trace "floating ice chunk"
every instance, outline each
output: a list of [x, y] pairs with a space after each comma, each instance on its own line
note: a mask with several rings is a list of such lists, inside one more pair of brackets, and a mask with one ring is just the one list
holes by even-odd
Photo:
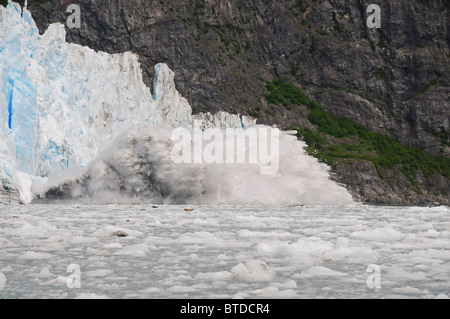
[[153, 245], [141, 244], [137, 244], [133, 245], [127, 246], [116, 252], [112, 255], [121, 255], [139, 257], [144, 257], [149, 253], [154, 250], [155, 250], [159, 249], [157, 247]]
[[105, 244], [103, 247], [106, 249], [119, 249], [124, 247], [121, 244], [117, 243], [108, 243], [110, 244]]
[[153, 287], [149, 287], [151, 288], [148, 288], [142, 291], [144, 293], [150, 293], [148, 294], [158, 293], [162, 290], [161, 289]]
[[414, 287], [408, 286], [404, 286], [406, 287], [398, 287], [392, 289], [394, 293], [395, 292], [401, 294], [420, 294], [423, 292], [419, 289]]
[[194, 291], [198, 290], [191, 286], [185, 286], [178, 285], [170, 287], [167, 290], [172, 293], [187, 293], [196, 292]]
[[75, 236], [70, 239], [70, 243], [71, 245], [82, 246], [89, 246], [97, 243], [98, 242], [98, 238], [88, 237], [79, 236]]
[[443, 238], [450, 239], [450, 231], [444, 231], [440, 232], [440, 233], [439, 237]]
[[13, 272], [13, 268], [9, 265], [0, 269], [0, 272]]
[[318, 264], [322, 263], [322, 258], [320, 258], [312, 256], [305, 254], [295, 254], [289, 260], [292, 267], [296, 270], [303, 270], [311, 267]]
[[[257, 237], [270, 237], [279, 238], [292, 237], [292, 234], [288, 232], [275, 232], [255, 231], [250, 231], [246, 229], [244, 229], [238, 232], [239, 236], [244, 238]], [[257, 224], [257, 221], [253, 222], [251, 223]]]
[[[317, 237], [310, 237], [306, 238], [301, 238], [296, 242], [291, 244], [287, 242], [283, 241], [278, 241], [264, 242], [257, 245], [257, 251], [266, 255], [274, 257], [275, 256], [291, 256], [297, 254], [302, 254], [314, 256], [321, 256], [326, 251], [333, 249], [333, 245], [331, 242], [325, 241]], [[289, 233], [285, 233], [291, 236], [293, 235]]]
[[58, 276], [57, 278], [49, 280], [48, 283], [51, 284], [57, 284], [61, 285], [62, 284], [67, 285], [68, 279], [70, 278], [62, 276]]
[[439, 237], [440, 233], [433, 229], [431, 229], [424, 232], [419, 235], [426, 237], [435, 238]]
[[426, 280], [426, 275], [422, 272], [410, 272], [405, 270], [401, 268], [396, 268], [387, 273], [387, 277], [390, 279], [398, 279], [415, 281], [419, 281]]
[[257, 289], [252, 292], [253, 294], [266, 297], [269, 296], [273, 296], [278, 294], [279, 293], [279, 289], [277, 287], [269, 286], [271, 287], [266, 287], [261, 289]]
[[52, 275], [49, 268], [48, 267], [44, 267], [40, 270], [39, 275], [39, 277], [51, 277]]
[[86, 272], [86, 276], [91, 277], [105, 277], [111, 274], [112, 272], [111, 270], [107, 269], [98, 269], [94, 270], [90, 270]]
[[56, 231], [57, 229], [58, 228], [54, 226], [45, 221], [41, 221], [34, 225], [24, 221], [20, 227], [13, 229], [9, 229], [5, 231], [9, 235], [13, 235], [23, 237], [45, 236]]
[[236, 266], [232, 268], [231, 273], [234, 278], [240, 281], [270, 281], [273, 277], [273, 272], [269, 270], [268, 266], [264, 261], [256, 260], [251, 260], [246, 262], [246, 264], [241, 263]]
[[23, 259], [36, 260], [49, 259], [54, 258], [54, 255], [47, 253], [43, 252], [27, 251], [18, 257], [18, 258]]
[[199, 273], [193, 278], [197, 280], [217, 281], [227, 281], [231, 279], [232, 278], [232, 274], [230, 272], [224, 271], [220, 271], [222, 272], [213, 272], [203, 273]]
[[308, 269], [304, 271], [300, 274], [299, 278], [324, 277], [340, 277], [347, 276], [347, 274], [345, 273], [339, 272], [323, 266], [315, 266], [313, 267]]
[[419, 259], [422, 258], [424, 262], [428, 261], [432, 261], [436, 259], [439, 260], [450, 260], [450, 250], [448, 250], [448, 240], [446, 243], [442, 243], [443, 247], [442, 248], [444, 249], [434, 249], [430, 248], [421, 250], [415, 250], [411, 251], [408, 255], [409, 258], [415, 258]]
[[374, 241], [389, 242], [402, 240], [405, 236], [404, 234], [392, 228], [376, 228], [371, 230], [363, 231], [357, 231], [350, 234], [350, 237], [356, 239], [368, 241]]
[[285, 289], [280, 291], [276, 294], [276, 298], [292, 299], [297, 297], [298, 296], [295, 290], [293, 289]]
[[322, 255], [323, 260], [332, 260], [337, 261], [344, 260], [348, 263], [368, 263], [368, 264], [376, 262], [377, 258], [377, 253], [373, 251], [372, 247], [368, 246], [362, 246], [354, 243], [347, 238], [341, 237], [337, 237], [336, 241], [332, 250], [325, 250]]
[[192, 277], [189, 275], [184, 274], [180, 274], [180, 275], [175, 276], [171, 279], [174, 281], [185, 281], [192, 280]]
[[430, 230], [434, 230], [434, 225], [432, 223], [428, 222], [426, 223], [422, 223], [418, 225], [414, 225], [414, 230], [425, 230], [423, 231]]
[[435, 206], [437, 207], [432, 207], [428, 209], [428, 211], [433, 212], [450, 212], [450, 207], [446, 206]]
[[350, 239], [345, 237], [339, 237], [336, 239], [335, 248], [348, 248], [350, 243]]
[[274, 284], [274, 286], [280, 289], [293, 289], [297, 288], [297, 284], [294, 280], [290, 279], [284, 282], [280, 283], [278, 283]]

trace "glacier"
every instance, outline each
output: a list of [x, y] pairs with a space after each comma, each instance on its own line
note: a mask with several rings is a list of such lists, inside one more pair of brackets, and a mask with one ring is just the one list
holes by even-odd
[[22, 11], [20, 5], [10, 2], [7, 8], [1, 8], [0, 43], [1, 91], [6, 93], [2, 98], [2, 139], [12, 138], [14, 142], [18, 169], [31, 175], [46, 176], [57, 167], [62, 168], [79, 165], [84, 166], [98, 151], [98, 146], [131, 125], [145, 123], [152, 125], [162, 124], [173, 125], [191, 125], [191, 109], [188, 102], [175, 90], [173, 73], [166, 65], [160, 64], [156, 66], [154, 96], [143, 83], [137, 56], [129, 52], [111, 55], [74, 44], [65, 43], [65, 30], [62, 24], [52, 24], [41, 37], [26, 7]]
[[[89, 48], [65, 42], [65, 25], [58, 23], [50, 25], [44, 34], [40, 35], [30, 12], [10, 0], [7, 7], [0, 7], [0, 189], [19, 192], [21, 202], [30, 203], [35, 196], [32, 184], [42, 187], [54, 176], [65, 178], [70, 174], [79, 176], [72, 180], [82, 180], [83, 173], [96, 171], [92, 168], [105, 158], [97, 156], [106, 152], [117, 155], [108, 162], [114, 169], [126, 160], [132, 163], [132, 158], [139, 155], [134, 153], [124, 144], [133, 128], [142, 127], [137, 140], [142, 140], [149, 157], [150, 144], [144, 142], [150, 129], [156, 141], [167, 141], [167, 135], [157, 136], [164, 130], [159, 128], [244, 128], [257, 124], [254, 119], [225, 112], [193, 114], [188, 102], [176, 89], [174, 74], [165, 63], [155, 65], [154, 85], [151, 91], [143, 82], [141, 68], [137, 56], [130, 52], [111, 54], [95, 51]], [[269, 185], [256, 197], [261, 198], [270, 196], [270, 189], [277, 189], [281, 183], [286, 187], [279, 188], [290, 194], [288, 203], [308, 201], [347, 203], [353, 201], [345, 189], [329, 179], [328, 168], [305, 154], [302, 142], [285, 137], [287, 149], [296, 150], [287, 154], [286, 163], [294, 168], [285, 170], [290, 177], [303, 177], [295, 181], [285, 175], [277, 178], [256, 179], [253, 186], [257, 191], [260, 184]], [[234, 172], [234, 179], [222, 170], [201, 167], [196, 172], [208, 170], [210, 175], [221, 174], [211, 178], [216, 180], [227, 176], [227, 182], [239, 185], [242, 180], [251, 181], [254, 170], [246, 168]], [[97, 174], [98, 182], [92, 185], [104, 185], [109, 179], [103, 174]], [[118, 150], [128, 150], [128, 159], [118, 154]], [[324, 188], [328, 188], [330, 196], [318, 195]], [[135, 175], [134, 171], [127, 170], [128, 179]], [[208, 182], [197, 187], [211, 187], [212, 183]], [[170, 185], [183, 182], [182, 178], [173, 181]], [[231, 204], [237, 198], [229, 197]], [[111, 144], [118, 140], [118, 145]]]
[[11, 185], [18, 181], [17, 170], [33, 176], [45, 177], [65, 170], [72, 167], [84, 167], [98, 153], [100, 146], [127, 128], [137, 124], [184, 126], [192, 125], [191, 108], [188, 102], [176, 91], [174, 83], [174, 73], [164, 64], [155, 65], [154, 95], [144, 84], [137, 56], [129, 52], [112, 55], [65, 42], [65, 30], [62, 24], [52, 24], [41, 37], [28, 9], [10, 1], [7, 8], [0, 7], [0, 143], [0, 175], [3, 182]]

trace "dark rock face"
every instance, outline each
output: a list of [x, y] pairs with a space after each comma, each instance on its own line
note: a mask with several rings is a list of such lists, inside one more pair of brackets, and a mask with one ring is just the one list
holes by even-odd
[[[346, 117], [376, 132], [393, 136], [407, 146], [425, 148], [429, 153], [450, 156], [450, 25], [450, 9], [447, 0], [408, 0], [384, 1], [381, 5], [381, 29], [369, 29], [366, 24], [368, 6], [373, 1], [355, 0], [327, 0], [321, 1], [303, 0], [281, 1], [245, 0], [153, 1], [80, 0], [81, 14], [81, 29], [67, 29], [67, 40], [109, 53], [131, 51], [139, 55], [147, 85], [152, 86], [153, 65], [158, 62], [167, 63], [176, 74], [178, 90], [188, 99], [195, 112], [224, 110], [233, 113], [252, 114], [261, 107], [270, 111], [259, 113], [258, 122], [285, 127], [295, 124], [308, 125], [304, 111], [297, 109], [270, 112], [271, 108], [264, 100], [265, 83], [276, 77], [282, 77], [296, 85], [325, 107], [328, 112]], [[353, 166], [333, 168], [339, 180], [344, 180], [356, 198], [368, 198], [369, 202], [410, 204], [423, 202], [428, 193], [407, 195], [411, 189], [400, 183], [393, 188], [377, 180], [365, 163], [359, 163], [360, 168]], [[43, 4], [30, 1], [30, 9], [42, 33], [50, 23], [58, 22], [65, 23], [68, 16], [66, 9], [72, 0], [50, 0]], [[436, 177], [439, 182], [431, 188], [432, 198], [444, 198], [448, 204], [449, 180]], [[393, 193], [392, 197], [381, 195], [381, 190]], [[353, 174], [351, 179], [345, 179], [346, 174]]]
[[[439, 175], [436, 175], [430, 178], [422, 175], [418, 177], [418, 186], [416, 189], [412, 188], [409, 181], [403, 175], [393, 176], [388, 176], [382, 179], [374, 164], [367, 161], [357, 161], [350, 165], [336, 165], [332, 167], [336, 180], [347, 186], [348, 190], [352, 193], [355, 200], [366, 203], [377, 204], [404, 205], [405, 203], [417, 205], [444, 204], [448, 204], [448, 200], [450, 196], [450, 184], [449, 180]], [[377, 168], [384, 174], [390, 174], [381, 168]]]
[[0, 205], [5, 204], [16, 204], [21, 203], [20, 196], [19, 192], [16, 190], [8, 187], [4, 185], [0, 185]]

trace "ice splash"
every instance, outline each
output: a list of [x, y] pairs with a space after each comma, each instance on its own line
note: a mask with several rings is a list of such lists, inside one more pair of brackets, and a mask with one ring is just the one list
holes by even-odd
[[302, 143], [292, 136], [282, 135], [280, 143], [280, 174], [263, 177], [260, 173], [260, 165], [233, 166], [217, 165], [179, 166], [170, 162], [168, 132], [175, 127], [223, 128], [254, 125], [251, 119], [227, 113], [192, 115], [190, 104], [176, 91], [173, 72], [164, 64], [156, 65], [153, 92], [144, 85], [137, 56], [131, 53], [109, 54], [66, 42], [64, 25], [53, 23], [41, 37], [28, 10], [10, 1], [7, 8], [0, 6], [0, 178], [3, 185], [21, 190], [22, 201], [28, 202], [33, 195], [29, 190], [31, 181], [35, 182], [35, 190], [46, 193], [39, 185], [39, 179], [69, 174], [76, 176], [52, 190], [64, 191], [53, 195], [68, 198], [102, 198], [106, 202], [121, 195], [126, 198], [173, 203], [219, 203], [236, 204], [245, 203], [286, 204], [317, 203], [338, 204], [352, 201], [345, 189], [330, 180], [327, 167], [305, 154]]
[[[284, 133], [280, 134], [279, 145], [279, 171], [275, 174], [261, 174], [262, 162], [241, 164], [175, 163], [172, 157], [172, 151], [176, 142], [172, 138], [173, 129], [165, 127], [152, 127], [145, 125], [132, 128], [112, 142], [88, 167], [81, 175], [61, 183], [57, 180], [48, 191], [48, 184], [42, 188], [35, 184], [35, 192], [40, 193], [43, 198], [71, 200], [79, 200], [90, 203], [98, 204], [121, 203], [192, 204], [273, 205], [327, 204], [338, 205], [352, 203], [351, 197], [344, 188], [331, 181], [326, 166], [317, 162], [315, 158], [308, 156], [303, 149], [305, 145], [294, 136]], [[248, 143], [246, 149], [236, 148], [236, 152], [248, 153], [252, 146]], [[210, 143], [222, 146], [224, 141], [215, 140]]]

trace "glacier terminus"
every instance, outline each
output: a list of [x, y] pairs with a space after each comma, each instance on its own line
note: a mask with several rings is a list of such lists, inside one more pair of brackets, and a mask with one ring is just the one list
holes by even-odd
[[[128, 191], [127, 196], [138, 197], [155, 192], [155, 178], [134, 178], [142, 167], [150, 167], [163, 172], [184, 171], [170, 163], [162, 155], [170, 146], [167, 134], [157, 128], [243, 128], [256, 125], [256, 121], [248, 117], [222, 112], [216, 114], [204, 113], [194, 115], [188, 102], [176, 89], [173, 73], [166, 64], [156, 64], [153, 90], [143, 84], [142, 71], [137, 57], [134, 53], [109, 54], [66, 42], [64, 24], [52, 24], [41, 36], [29, 11], [10, 1], [6, 8], [0, 6], [0, 177], [2, 188], [18, 195], [21, 202], [30, 203], [44, 188], [49, 179], [73, 177], [61, 190], [69, 192], [65, 197], [90, 196], [110, 184], [113, 173], [117, 192], [124, 188]], [[280, 172], [275, 176], [262, 178], [250, 167], [191, 167], [191, 174], [159, 174], [157, 180], [173, 186], [157, 190], [158, 196], [147, 199], [166, 199], [165, 203], [175, 203], [173, 197], [184, 197], [196, 204], [220, 202], [247, 204], [267, 202], [268, 195], [275, 189], [279, 191], [280, 201], [287, 204], [306, 203], [352, 203], [351, 197], [344, 188], [329, 179], [328, 168], [303, 152], [304, 143], [286, 133], [281, 137], [285, 148], [280, 150]], [[130, 148], [121, 135], [140, 141], [143, 146], [139, 150]], [[182, 194], [186, 187], [172, 187], [186, 183], [186, 175], [198, 186], [189, 189], [189, 194]], [[164, 147], [158, 155], [150, 144], [159, 140]], [[249, 196], [237, 195], [237, 189], [251, 189], [254, 193]], [[89, 180], [89, 186], [81, 189], [67, 185], [86, 184]], [[109, 159], [95, 157], [106, 152]], [[146, 163], [135, 159], [145, 157]], [[320, 192], [326, 186], [328, 193]], [[277, 204], [277, 198], [268, 201]], [[94, 178], [102, 182], [92, 183]], [[136, 170], [129, 169], [133, 163]], [[171, 196], [175, 190], [182, 191]], [[161, 160], [152, 161], [155, 156]], [[143, 139], [150, 136], [152, 141]]]

